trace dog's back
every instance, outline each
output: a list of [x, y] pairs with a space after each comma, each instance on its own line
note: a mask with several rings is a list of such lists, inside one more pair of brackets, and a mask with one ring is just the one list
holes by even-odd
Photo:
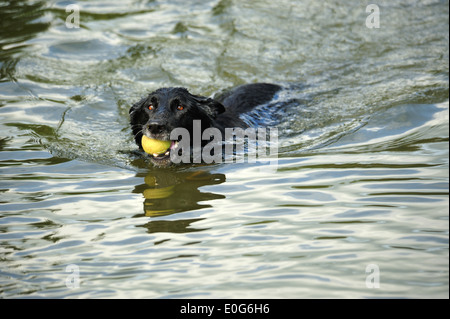
[[275, 94], [282, 88], [278, 85], [266, 83], [256, 83], [252, 84], [244, 84], [219, 95], [214, 97], [214, 99], [222, 103], [228, 111], [238, 114], [249, 112], [255, 107], [269, 102], [273, 99]]
[[280, 86], [274, 84], [264, 83], [255, 83], [253, 84], [246, 84], [242, 85], [220, 94], [214, 96], [214, 100], [220, 102], [225, 107], [226, 112], [219, 114], [215, 120], [216, 126], [221, 128], [221, 129], [229, 127], [238, 127], [245, 128], [249, 125], [242, 119], [241, 115], [252, 111], [256, 107], [270, 102], [281, 88]]

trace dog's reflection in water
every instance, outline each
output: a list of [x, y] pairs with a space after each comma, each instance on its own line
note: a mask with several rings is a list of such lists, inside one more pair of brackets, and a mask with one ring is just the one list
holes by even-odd
[[[148, 217], [160, 217], [183, 212], [204, 208], [213, 207], [208, 202], [212, 200], [225, 198], [224, 195], [198, 190], [202, 186], [220, 184], [225, 181], [225, 175], [218, 173], [213, 174], [205, 170], [188, 171], [160, 170], [156, 171], [148, 172], [144, 177], [145, 183], [135, 187], [133, 192], [143, 194], [144, 198], [144, 215]], [[158, 220], [154, 220], [142, 226], [148, 228], [149, 232], [184, 232], [197, 231], [201, 229], [188, 228], [191, 223], [203, 219]]]

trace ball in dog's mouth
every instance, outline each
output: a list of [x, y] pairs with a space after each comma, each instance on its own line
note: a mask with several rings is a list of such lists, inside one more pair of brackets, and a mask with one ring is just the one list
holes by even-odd
[[148, 136], [143, 135], [142, 138], [141, 143], [144, 151], [152, 156], [156, 159], [161, 159], [170, 156], [170, 151], [175, 148], [177, 147], [178, 143], [177, 141], [165, 140], [159, 140], [147, 137]]

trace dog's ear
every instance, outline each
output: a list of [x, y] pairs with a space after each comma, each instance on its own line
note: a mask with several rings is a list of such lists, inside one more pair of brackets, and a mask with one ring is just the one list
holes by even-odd
[[146, 98], [142, 98], [141, 100], [133, 104], [130, 109], [129, 112], [130, 115], [137, 110], [141, 108], [146, 100]]
[[225, 107], [219, 102], [211, 98], [204, 98], [200, 101], [200, 105], [201, 109], [205, 111], [207, 115], [214, 119], [220, 114], [224, 112], [225, 112]]

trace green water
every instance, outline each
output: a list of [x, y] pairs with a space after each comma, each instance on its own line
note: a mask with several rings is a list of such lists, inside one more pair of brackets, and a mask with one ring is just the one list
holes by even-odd
[[[425, 298], [448, 298], [448, 182], [449, 34], [448, 1], [379, 1], [379, 28], [366, 27], [368, 1], [127, 1], [80, 1], [80, 28], [68, 28], [67, 1], [0, 1], [0, 298]], [[286, 107], [271, 113], [260, 110], [264, 120], [276, 120], [279, 136], [277, 169], [267, 169], [267, 163], [240, 163], [187, 166], [157, 170], [131, 152], [136, 148], [128, 124], [128, 108], [147, 92], [163, 86], [184, 86], [194, 93], [208, 96], [237, 85], [255, 82], [273, 82], [289, 87], [278, 98], [291, 101]], [[72, 265], [79, 271], [76, 284]]]

